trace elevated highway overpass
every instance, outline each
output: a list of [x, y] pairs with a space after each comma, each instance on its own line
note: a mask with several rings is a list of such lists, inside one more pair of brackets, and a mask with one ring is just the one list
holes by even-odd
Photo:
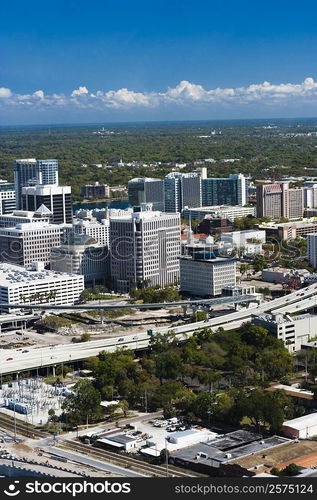
[[[84, 343], [61, 345], [54, 348], [46, 347], [29, 347], [26, 352], [14, 350], [0, 350], [0, 375], [14, 373], [49, 366], [55, 366], [64, 363], [68, 363], [94, 356], [104, 350], [113, 352], [119, 348], [142, 349], [147, 348], [151, 337], [145, 332], [131, 336], [125, 336], [122, 342], [118, 336], [110, 339], [95, 340]], [[250, 321], [252, 314], [261, 314], [267, 312], [274, 312], [293, 313], [315, 307], [317, 303], [317, 285], [314, 284], [295, 292], [268, 302], [260, 304], [256, 307], [248, 308], [204, 321], [174, 327], [155, 329], [155, 333], [165, 334], [169, 331], [173, 331], [181, 339], [185, 339], [196, 331], [206, 327], [213, 329], [221, 327], [227, 330], [237, 328], [245, 322]], [[44, 309], [41, 305], [37, 307]], [[82, 307], [87, 310], [87, 306]]]

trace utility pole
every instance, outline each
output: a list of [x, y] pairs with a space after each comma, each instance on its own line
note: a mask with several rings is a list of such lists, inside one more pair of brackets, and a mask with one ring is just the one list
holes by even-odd
[[147, 389], [145, 389], [145, 413], [147, 413]]
[[165, 438], [165, 450], [166, 466], [166, 477], [169, 477], [168, 462], [168, 455], [167, 442], [167, 438]]
[[14, 439], [15, 443], [17, 441], [16, 432], [17, 428], [16, 430], [16, 402], [14, 399]]

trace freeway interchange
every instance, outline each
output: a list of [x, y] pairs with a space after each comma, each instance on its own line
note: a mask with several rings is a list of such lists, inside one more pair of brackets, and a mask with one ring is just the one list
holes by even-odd
[[[121, 337], [116, 337], [73, 344], [64, 344], [51, 347], [32, 347], [22, 350], [13, 349], [9, 350], [3, 348], [0, 352], [0, 376], [45, 367], [69, 363], [98, 355], [102, 351], [113, 352], [120, 348], [138, 350], [147, 348], [151, 338], [146, 331], [138, 334]], [[184, 340], [196, 331], [207, 327], [213, 329], [220, 327], [229, 330], [240, 327], [245, 322], [250, 320], [252, 314], [260, 314], [268, 312], [294, 313], [317, 306], [317, 285], [314, 284], [274, 300], [260, 304], [250, 309], [246, 308], [238, 311], [204, 321], [192, 323], [180, 326], [156, 329], [153, 333], [165, 334], [172, 330], [180, 340]]]

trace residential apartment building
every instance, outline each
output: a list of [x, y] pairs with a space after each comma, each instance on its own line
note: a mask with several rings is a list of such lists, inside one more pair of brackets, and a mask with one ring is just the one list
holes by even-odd
[[235, 286], [236, 282], [236, 259], [219, 258], [215, 258], [213, 254], [203, 252], [190, 256], [182, 256], [180, 259], [180, 288], [181, 292], [186, 292], [192, 295], [201, 296], [216, 296], [221, 295], [222, 289], [228, 286]]
[[202, 193], [201, 178], [198, 172], [187, 173], [171, 172], [164, 179], [165, 207], [165, 212], [171, 212], [175, 213], [179, 212], [186, 207], [190, 207], [201, 206], [202, 202]]
[[[84, 288], [84, 280], [83, 276], [61, 273], [45, 270], [42, 262], [35, 262], [31, 267], [27, 269], [21, 266], [5, 263], [0, 263], [0, 304], [38, 304], [40, 300], [42, 305], [73, 305], [77, 303]], [[1, 305], [1, 311], [11, 312], [10, 308]]]
[[247, 193], [246, 178], [241, 174], [231, 174], [226, 178], [206, 178], [202, 179], [202, 206], [223, 205], [245, 205], [247, 201]]
[[129, 204], [135, 207], [140, 207], [144, 203], [152, 203], [153, 207], [153, 211], [154, 210], [164, 211], [164, 181], [160, 179], [150, 178], [133, 178], [128, 183], [128, 194]]
[[34, 186], [38, 184], [45, 185], [58, 185], [58, 161], [54, 159], [44, 160], [38, 160], [34, 159], [24, 159], [16, 160], [14, 164], [14, 179], [16, 199], [16, 209], [22, 209], [22, 187]]
[[179, 279], [180, 233], [180, 215], [163, 213], [158, 211], [144, 211], [117, 217], [113, 216], [110, 220], [110, 239], [111, 273], [114, 289], [121, 292], [128, 292], [132, 286], [141, 286], [145, 284], [162, 287], [175, 284]]
[[55, 224], [72, 223], [73, 216], [72, 211], [72, 207], [71, 186], [43, 185], [35, 185], [37, 186], [25, 187], [22, 188], [22, 206], [23, 210], [32, 211], [36, 211], [42, 204], [52, 212], [52, 222]]
[[87, 184], [81, 187], [81, 194], [83, 198], [88, 199], [100, 199], [109, 198], [110, 196], [110, 187], [106, 184], [101, 184], [98, 182], [93, 183], [95, 184]]
[[19, 224], [13, 227], [0, 228], [0, 261], [8, 262], [25, 267], [31, 266], [33, 262], [39, 261], [47, 265], [50, 263], [50, 254], [51, 248], [60, 245], [64, 234], [64, 228], [60, 225], [55, 225], [42, 222], [33, 223]]
[[289, 219], [299, 218], [303, 217], [304, 207], [304, 193], [302, 188], [289, 188], [289, 182], [280, 182], [278, 183], [257, 186], [256, 198], [257, 200], [257, 217], [269, 217], [273, 219], [278, 219], [282, 217], [285, 217]]
[[13, 183], [9, 183], [5, 180], [0, 180], [0, 216], [11, 212], [15, 209], [16, 204], [15, 193], [15, 187]]

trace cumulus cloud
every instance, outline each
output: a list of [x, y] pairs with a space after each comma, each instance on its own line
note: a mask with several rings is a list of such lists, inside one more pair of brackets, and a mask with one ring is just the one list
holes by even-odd
[[0, 87], [0, 98], [7, 98], [11, 97], [12, 93], [10, 89], [2, 87]]
[[243, 87], [206, 89], [201, 85], [184, 80], [180, 81], [176, 86], [161, 92], [138, 92], [125, 88], [114, 90], [99, 90], [91, 93], [86, 86], [82, 85], [72, 91], [69, 95], [55, 93], [46, 95], [43, 90], [37, 90], [31, 94], [18, 94], [7, 88], [0, 87], [0, 105], [5, 106], [38, 107], [79, 107], [100, 109], [107, 108], [124, 109], [157, 107], [161, 105], [172, 104], [186, 106], [196, 106], [200, 104], [224, 103], [229, 104], [246, 104], [254, 102], [273, 103], [303, 99], [317, 102], [317, 84], [311, 76], [300, 83], [287, 83], [273, 84], [267, 81]]
[[86, 86], [79, 86], [79, 88], [72, 91], [71, 96], [74, 97], [89, 94], [89, 92]]

